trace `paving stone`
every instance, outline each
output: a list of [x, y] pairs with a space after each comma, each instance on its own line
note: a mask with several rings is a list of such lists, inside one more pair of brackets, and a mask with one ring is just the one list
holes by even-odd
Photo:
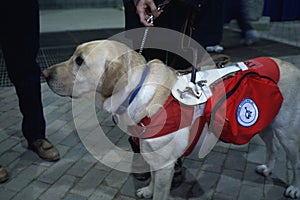
[[265, 146], [265, 144], [263, 140], [262, 140], [258, 134], [256, 135], [250, 140], [250, 144], [253, 144]]
[[[10, 114], [7, 114], [12, 111], [15, 111], [18, 106], [17, 101], [12, 100], [11, 102], [11, 100], [7, 98], [8, 99], [3, 100], [1, 104], [2, 104], [1, 113], [2, 115], [0, 116], [1, 120], [1, 122], [5, 122], [2, 120], [8, 117], [6, 116]], [[6, 104], [5, 102], [6, 100]]]
[[243, 152], [231, 150], [229, 150], [228, 155], [225, 161], [224, 168], [227, 169], [238, 170], [243, 171], [245, 169], [246, 161], [246, 156], [247, 154]]
[[64, 175], [54, 184], [44, 193], [38, 198], [41, 200], [52, 200], [56, 199], [58, 200], [63, 198], [67, 193], [74, 183], [75, 183], [76, 179], [74, 176], [66, 175]]
[[183, 160], [183, 166], [186, 170], [188, 172], [195, 176], [197, 176], [197, 173], [200, 171], [198, 170], [202, 168], [201, 167], [203, 163], [204, 162], [199, 160], [201, 159], [196, 160], [192, 160], [192, 159], [187, 158]]
[[46, 115], [45, 118], [47, 124], [51, 124], [52, 122], [56, 120], [62, 115], [63, 115], [63, 113], [59, 111], [56, 110]]
[[103, 164], [104, 163], [98, 162], [94, 167], [94, 168], [102, 170], [109, 172], [110, 171], [115, 169], [112, 169], [112, 168], [108, 166]]
[[226, 194], [232, 196], [236, 198], [237, 197], [240, 190], [241, 185], [242, 181], [242, 173], [237, 171], [231, 170], [224, 170], [217, 185], [216, 190], [217, 193], [221, 193]]
[[0, 133], [1, 131], [0, 138], [0, 143], [10, 137], [11, 134], [8, 133], [8, 129], [6, 129], [0, 128]]
[[170, 196], [174, 199], [191, 199], [196, 198], [200, 199], [205, 197], [206, 193], [206, 191], [203, 191], [201, 187], [196, 180], [187, 180], [182, 183], [177, 187], [173, 189], [172, 187], [169, 197]]
[[98, 120], [101, 125], [111, 126], [115, 126], [115, 125], [112, 121], [111, 114], [106, 111], [99, 109], [97, 113]]
[[113, 199], [116, 200], [136, 200], [136, 198], [129, 197], [121, 195], [117, 196]]
[[59, 108], [60, 113], [61, 112], [64, 112], [64, 114], [62, 114], [59, 118], [60, 120], [69, 121], [74, 121], [73, 117], [73, 113], [72, 108], [69, 108], [69, 106], [64, 106], [63, 108]]
[[0, 186], [0, 199], [3, 200], [1, 199], [5, 200], [9, 200], [18, 193], [14, 192], [16, 191], [13, 191], [9, 190], [2, 186]]
[[114, 199], [114, 198], [116, 195], [118, 191], [117, 189], [106, 186], [100, 185], [100, 186], [96, 188], [96, 189], [93, 193], [88, 199], [89, 200], [110, 200]]
[[95, 189], [97, 187], [98, 187], [103, 180], [106, 175], [107, 177], [107, 172], [105, 171], [100, 170], [96, 169], [91, 169], [77, 184], [73, 187], [71, 191], [72, 193], [87, 197], [91, 195]]
[[8, 138], [0, 143], [0, 153], [3, 152], [4, 152], [12, 148], [19, 143], [19, 140], [15, 138], [9, 137], [11, 138]]
[[110, 139], [112, 143], [117, 143], [125, 133], [118, 127], [116, 126], [112, 129], [106, 134], [109, 139]]
[[243, 184], [241, 188], [240, 193], [238, 197], [238, 200], [252, 200], [256, 199], [258, 200], [263, 198], [263, 185], [259, 185], [255, 186], [251, 185], [245, 185]]
[[48, 169], [46, 168], [48, 167], [37, 165], [30, 165], [30, 166], [22, 171], [23, 172], [19, 174], [19, 176], [20, 178], [32, 180], [37, 179], [40, 175], [41, 174]]
[[88, 198], [79, 195], [73, 194], [69, 194], [64, 198], [62, 199], [65, 200], [85, 200]]
[[16, 176], [12, 178], [4, 185], [6, 189], [11, 190], [16, 192], [20, 192], [21, 190], [32, 182], [32, 179], [26, 179], [21, 176]]
[[[105, 177], [105, 180], [106, 184], [110, 186], [111, 187], [117, 188], [121, 188], [124, 183], [125, 183], [129, 176], [129, 173], [122, 172], [117, 170], [113, 170], [108, 174], [109, 175]], [[119, 180], [117, 181], [114, 180]]]
[[0, 156], [1, 163], [5, 163], [5, 165], [8, 165], [15, 160], [20, 156], [20, 153], [19, 152], [11, 151], [6, 151], [5, 153]]
[[38, 180], [49, 184], [53, 184], [54, 183], [73, 165], [76, 160], [75, 161], [68, 159], [62, 159], [47, 169], [38, 179]]
[[[21, 127], [22, 126], [21, 123], [22, 123], [21, 120], [19, 125], [17, 125], [17, 124], [13, 127], [8, 128], [12, 130], [11, 138], [14, 139], [18, 140], [18, 141], [22, 142], [26, 140], [22, 132]], [[26, 142], [26, 148], [27, 146], [27, 140]]]
[[254, 163], [260, 164], [265, 163], [266, 157], [266, 150], [265, 146], [258, 145], [254, 144], [249, 144], [249, 150], [247, 158], [248, 161]]
[[12, 149], [12, 150], [19, 153], [20, 154], [22, 154], [26, 152], [27, 151], [28, 151], [27, 147], [26, 146], [21, 143], [23, 142], [18, 143], [16, 146], [15, 145]]
[[[169, 199], [175, 200], [192, 199], [211, 199], [211, 197], [214, 191], [215, 186], [218, 180], [219, 175], [217, 174], [212, 173], [208, 172], [204, 172], [196, 178], [195, 177], [194, 175], [188, 173], [187, 169], [185, 177], [184, 182], [179, 185], [178, 187], [171, 189], [171, 193]], [[137, 189], [145, 186], [148, 185], [149, 181], [138, 181], [131, 176], [130, 177], [126, 182], [122, 188], [121, 190], [121, 194], [123, 194], [127, 196], [135, 197], [135, 193]]]
[[[198, 188], [198, 193], [201, 192], [202, 192], [201, 196], [199, 196], [199, 198], [203, 198], [210, 199], [214, 193], [214, 191], [219, 180], [220, 176], [218, 173], [209, 172], [205, 171], [200, 171], [200, 172], [197, 176], [197, 182], [194, 187]], [[196, 187], [197, 186], [199, 187]]]
[[5, 115], [7, 118], [11, 118], [9, 117], [15, 118], [15, 121], [18, 121], [22, 119], [22, 115], [19, 109], [13, 109], [9, 110], [9, 112], [6, 112]]
[[45, 107], [51, 104], [57, 100], [57, 96], [51, 95], [49, 95], [42, 98], [43, 107], [44, 105]]
[[45, 161], [44, 161], [34, 152], [30, 150], [28, 150], [20, 156], [20, 162], [21, 160], [20, 164], [24, 163], [25, 164], [30, 165], [34, 163], [47, 162]]
[[[34, 156], [31, 152], [26, 152], [20, 157], [19, 157], [8, 166], [7, 167], [5, 166], [9, 173], [11, 178], [12, 179], [17, 176], [18, 176], [18, 174], [33, 164], [36, 158], [37, 160], [38, 158], [34, 157], [33, 156], [31, 161], [31, 157], [25, 155], [29, 155]], [[27, 159], [28, 158], [30, 159]]]
[[113, 121], [112, 122], [112, 118], [110, 114], [106, 114], [102, 117], [99, 118], [102, 119], [100, 118], [104, 119], [101, 121], [101, 125], [106, 126], [110, 126], [114, 127], [115, 125]]
[[288, 198], [286, 198], [283, 196], [285, 189], [283, 186], [273, 185], [265, 185], [264, 190], [264, 194], [265, 200], [272, 200], [276, 199], [281, 200], [288, 200]]
[[106, 134], [110, 132], [114, 127], [113, 126], [109, 126], [101, 125], [101, 127], [102, 131]]
[[201, 169], [204, 170], [214, 172], [221, 172], [222, 168], [223, 168], [223, 164], [225, 160], [226, 156], [227, 155], [222, 153], [216, 152], [210, 152], [206, 157], [204, 161]]
[[50, 187], [50, 185], [37, 181], [35, 181], [31, 183], [16, 195], [12, 200], [33, 200], [38, 199], [39, 196]]
[[43, 112], [44, 110], [44, 115], [47, 116], [48, 114], [53, 112], [59, 109], [58, 106], [56, 106], [49, 104], [51, 105], [44, 106]]
[[48, 137], [47, 136], [48, 140], [49, 140], [53, 143], [52, 144], [56, 146], [56, 145], [60, 143], [67, 137], [71, 134], [73, 134], [72, 130], [71, 132], [59, 130], [58, 132], [57, 130], [57, 132], [53, 134]]
[[218, 142], [216, 142], [218, 143], [214, 146], [213, 151], [215, 151], [223, 153], [227, 153], [230, 147], [230, 144], [229, 143], [225, 143], [220, 141]]
[[[129, 176], [125, 183], [123, 185], [121, 189], [120, 188], [120, 193], [123, 195], [134, 198], [136, 197], [136, 193], [137, 189], [144, 187], [148, 185], [150, 181], [150, 179], [149, 179], [145, 181], [140, 181], [136, 179], [131, 175], [132, 176]], [[117, 199], [116, 197], [115, 199]]]
[[70, 146], [71, 147], [79, 143], [80, 141], [79, 137], [78, 137], [76, 132], [74, 131], [66, 137], [60, 144], [67, 146]]
[[47, 125], [46, 130], [47, 128], [47, 135], [50, 135], [58, 131], [67, 123], [66, 121], [57, 119], [58, 120], [55, 120], [51, 123]]
[[213, 197], [213, 200], [231, 200], [236, 199], [236, 196], [232, 196], [228, 194], [220, 193], [215, 193]]
[[121, 132], [121, 137], [115, 144], [116, 146], [125, 151], [132, 151], [132, 149], [128, 141], [128, 139], [130, 136], [123, 132]]
[[79, 177], [81, 177], [85, 175], [89, 170], [97, 161], [88, 153], [87, 153], [69, 169], [67, 173], [74, 176]]
[[230, 144], [230, 149], [232, 150], [246, 152], [249, 150], [249, 143], [242, 145], [238, 145]]
[[261, 185], [262, 188], [263, 186], [265, 181], [265, 177], [259, 174], [257, 174], [255, 170], [256, 170], [257, 164], [249, 163], [247, 163], [246, 168], [244, 173], [243, 182], [244, 183], [248, 185]]

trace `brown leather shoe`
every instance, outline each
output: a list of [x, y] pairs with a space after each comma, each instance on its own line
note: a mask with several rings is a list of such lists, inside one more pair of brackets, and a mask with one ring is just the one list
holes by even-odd
[[5, 182], [9, 179], [9, 175], [7, 171], [4, 167], [0, 165], [0, 183], [4, 183]]
[[28, 149], [29, 149], [37, 153], [40, 158], [44, 160], [52, 162], [57, 161], [60, 159], [60, 155], [56, 147], [54, 147], [51, 143], [51, 142], [46, 139], [39, 139], [33, 142], [28, 144]]

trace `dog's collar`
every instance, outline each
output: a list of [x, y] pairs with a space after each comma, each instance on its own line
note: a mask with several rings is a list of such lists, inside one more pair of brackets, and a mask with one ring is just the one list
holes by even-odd
[[[142, 86], [144, 82], [149, 71], [149, 66], [150, 65], [146, 64], [145, 70], [144, 70], [141, 78], [140, 81], [133, 91], [130, 94], [123, 102], [116, 111], [115, 114], [116, 114], [120, 115], [124, 113], [128, 107], [132, 102], [138, 93]], [[113, 116], [113, 120], [116, 124], [116, 118], [114, 114]]]

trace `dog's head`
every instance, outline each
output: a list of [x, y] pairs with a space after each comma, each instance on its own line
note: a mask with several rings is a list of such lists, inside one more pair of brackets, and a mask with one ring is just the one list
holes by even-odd
[[96, 92], [100, 99], [104, 100], [112, 95], [112, 93], [122, 89], [122, 86], [127, 85], [128, 71], [129, 71], [136, 66], [145, 65], [146, 62], [143, 56], [140, 55], [122, 43], [110, 40], [99, 40], [82, 44], [77, 47], [74, 53], [69, 60], [52, 66], [45, 70], [43, 72], [49, 86], [54, 92], [61, 96], [69, 96], [74, 98], [78, 98], [92, 92]]

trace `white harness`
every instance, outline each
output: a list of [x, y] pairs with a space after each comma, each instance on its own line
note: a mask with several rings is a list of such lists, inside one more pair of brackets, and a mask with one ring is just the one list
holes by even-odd
[[212, 95], [211, 91], [209, 87], [211, 85], [222, 78], [228, 75], [236, 72], [241, 70], [244, 71], [248, 69], [248, 68], [244, 62], [240, 62], [235, 65], [222, 68], [218, 69], [213, 69], [202, 71], [197, 71], [196, 76], [195, 84], [191, 82], [191, 74], [179, 75], [177, 81], [172, 89], [172, 95], [180, 102], [186, 105], [198, 105], [206, 102]]

